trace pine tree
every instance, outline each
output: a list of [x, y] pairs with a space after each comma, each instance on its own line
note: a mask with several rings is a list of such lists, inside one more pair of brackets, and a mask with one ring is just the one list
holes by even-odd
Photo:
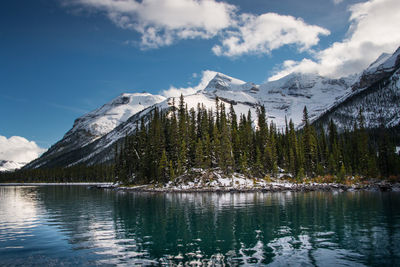
[[172, 161], [170, 159], [169, 164], [169, 179], [172, 180], [175, 178], [175, 173]]
[[235, 170], [238, 170], [238, 166], [240, 165], [240, 141], [238, 128], [237, 117], [234, 109], [232, 104], [231, 102], [229, 116], [231, 132], [232, 146], [234, 164], [233, 165], [235, 166]]
[[314, 137], [312, 128], [309, 123], [308, 112], [306, 106], [305, 106], [303, 110], [303, 122], [304, 126], [303, 131], [304, 131], [303, 136], [303, 142], [304, 164], [304, 168], [307, 175], [311, 175], [315, 169], [316, 165], [315, 158], [315, 150], [316, 145]]
[[284, 130], [278, 130], [272, 121], [268, 127], [266, 120], [265, 110], [262, 106], [257, 112], [258, 126], [253, 128], [250, 110], [246, 116], [242, 114], [238, 123], [232, 103], [227, 115], [223, 101], [216, 100], [216, 112], [208, 111], [203, 106], [198, 105], [197, 114], [193, 108], [189, 111], [181, 95], [177, 115], [174, 103], [170, 110], [162, 112], [155, 108], [148, 117], [142, 117], [132, 135], [127, 136], [115, 146], [113, 167], [109, 168], [104, 166], [84, 168], [79, 167], [70, 170], [61, 168], [53, 169], [46, 172], [39, 170], [34, 174], [52, 179], [57, 176], [61, 181], [69, 181], [78, 175], [88, 180], [96, 177], [113, 176], [124, 184], [134, 183], [165, 182], [175, 179], [176, 175], [182, 175], [194, 167], [199, 167], [204, 169], [219, 168], [228, 176], [233, 170], [247, 175], [262, 176], [268, 173], [274, 177], [282, 167], [300, 180], [305, 176], [322, 175], [329, 173], [336, 176], [342, 182], [346, 174], [360, 174], [366, 177], [376, 177], [380, 174], [385, 177], [399, 173], [400, 156], [394, 154], [394, 145], [385, 135], [385, 129], [380, 130], [383, 134], [377, 141], [377, 151], [365, 128], [362, 111], [360, 109], [358, 123], [354, 124], [353, 133], [346, 130], [339, 134], [333, 121], [329, 121], [327, 137], [323, 127], [319, 128], [318, 134], [313, 126], [309, 123], [307, 109], [304, 107], [303, 118], [304, 128], [296, 132], [292, 121], [286, 122]]
[[169, 164], [167, 163], [169, 163], [167, 158], [165, 148], [162, 153], [162, 154], [159, 165], [160, 180], [164, 183], [168, 181], [169, 175], [169, 169], [168, 171]]
[[219, 152], [219, 162], [218, 160], [219, 165], [226, 175], [233, 171], [233, 154], [232, 149], [231, 136], [228, 121], [226, 117], [225, 108], [224, 104], [221, 104], [220, 111], [220, 130], [219, 139], [220, 137], [219, 145], [220, 147], [218, 148]]
[[342, 182], [344, 181], [346, 173], [346, 170], [344, 165], [342, 162], [339, 173], [338, 174], [339, 181]]
[[195, 159], [196, 157], [195, 163], [196, 161], [195, 166], [201, 168], [205, 167], [204, 164], [204, 158], [203, 143], [199, 138], [196, 144], [196, 154]]
[[357, 151], [359, 155], [359, 172], [364, 175], [368, 175], [369, 163], [368, 141], [368, 136], [365, 130], [365, 120], [363, 114], [363, 109], [360, 107], [359, 111], [358, 120], [359, 127], [357, 141], [358, 139], [357, 146]]

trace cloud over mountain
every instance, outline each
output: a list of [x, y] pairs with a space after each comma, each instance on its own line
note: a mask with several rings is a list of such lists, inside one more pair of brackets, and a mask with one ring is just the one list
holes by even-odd
[[46, 151], [46, 149], [39, 147], [34, 141], [30, 141], [23, 137], [17, 136], [13, 136], [9, 138], [4, 136], [0, 136], [0, 160], [4, 160], [25, 163], [29, 162], [35, 159], [39, 156]]
[[237, 6], [222, 1], [208, 0], [145, 0], [141, 1], [131, 0], [75, 0], [63, 2], [68, 6], [81, 6], [105, 13], [110, 20], [120, 28], [135, 30], [141, 34], [141, 48], [157, 48], [163, 46], [170, 45], [179, 40], [200, 38], [201, 39], [208, 39], [219, 35], [222, 43], [214, 46], [212, 50], [216, 55], [230, 57], [258, 53], [267, 53], [284, 45], [295, 44], [301, 49], [305, 49], [317, 44], [319, 40], [318, 35], [328, 35], [329, 31], [319, 26], [309, 25], [300, 18], [272, 13], [267, 13], [259, 15], [240, 13]]
[[222, 45], [217, 45], [213, 47], [213, 51], [216, 55], [231, 56], [237, 56], [254, 53], [258, 54], [263, 53], [268, 53], [285, 45], [296, 44], [300, 50], [307, 49], [319, 43], [319, 35], [330, 35], [329, 30], [313, 25], [309, 25], [299, 18], [281, 15], [274, 13], [266, 13], [258, 16], [247, 14], [240, 16], [240, 21], [235, 29], [226, 33], [222, 40]]
[[[211, 49], [215, 55], [233, 58], [248, 55], [259, 54], [269, 54], [273, 51], [288, 45], [295, 46], [299, 52], [307, 52], [309, 56], [299, 60], [293, 60], [289, 58], [277, 68], [269, 80], [276, 80], [292, 72], [307, 73], [311, 72], [335, 78], [359, 72], [378, 57], [382, 52], [391, 53], [400, 45], [400, 0], [367, 0], [348, 7], [349, 14], [347, 35], [341, 41], [337, 41], [325, 48], [317, 48], [321, 37], [330, 35], [330, 30], [318, 25], [309, 24], [302, 18], [270, 12], [258, 14], [241, 12], [239, 6], [231, 4], [225, 1], [209, 0], [72, 0], [61, 0], [69, 8], [82, 8], [105, 15], [116, 25], [121, 28], [132, 30], [140, 34], [140, 47], [144, 49], [157, 48], [174, 44], [180, 40], [195, 39], [216, 39]], [[346, 3], [341, 0], [332, 0], [335, 5]], [[169, 91], [173, 95], [176, 88], [171, 87]], [[192, 88], [187, 88], [187, 92], [193, 92]]]
[[171, 87], [167, 90], [163, 90], [160, 94], [161, 94], [166, 97], [179, 97], [181, 94], [186, 95], [190, 95], [195, 93], [200, 90], [204, 89], [210, 81], [214, 78], [217, 73], [217, 72], [209, 70], [206, 70], [202, 72], [202, 77], [198, 85], [193, 87], [184, 87], [178, 88], [174, 86], [169, 86]]
[[366, 2], [353, 5], [348, 8], [351, 13], [349, 20], [350, 25], [345, 39], [340, 42], [336, 42], [327, 48], [316, 52], [313, 59], [305, 58], [300, 61], [287, 60], [282, 64], [281, 69], [274, 74], [269, 80], [276, 80], [292, 72], [316, 72], [323, 76], [338, 77], [356, 73], [367, 67], [373, 61], [383, 52], [392, 53], [400, 44], [400, 1], [396, 0], [371, 0]]
[[180, 39], [189, 39], [198, 38], [207, 39], [215, 36], [221, 30], [231, 26], [234, 22], [236, 7], [227, 3], [210, 0], [147, 0], [140, 1], [130, 0], [74, 0], [63, 2], [69, 6], [82, 6], [104, 12], [111, 21], [121, 28], [135, 30], [141, 34], [141, 46], [144, 48], [156, 48], [161, 46], [170, 45]]

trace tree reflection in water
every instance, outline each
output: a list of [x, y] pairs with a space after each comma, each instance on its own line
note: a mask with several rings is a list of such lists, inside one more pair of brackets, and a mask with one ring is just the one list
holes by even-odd
[[[28, 200], [41, 208], [37, 216], [42, 216], [42, 222], [50, 227], [56, 227], [59, 233], [66, 238], [74, 253], [86, 253], [87, 257], [82, 257], [80, 264], [130, 264], [193, 264], [216, 263], [232, 265], [250, 264], [295, 265], [395, 265], [400, 263], [400, 193], [361, 192], [255, 193], [166, 193], [130, 193], [89, 189], [77, 186], [49, 186], [32, 188], [36, 197]], [[18, 189], [26, 192], [27, 187]]]

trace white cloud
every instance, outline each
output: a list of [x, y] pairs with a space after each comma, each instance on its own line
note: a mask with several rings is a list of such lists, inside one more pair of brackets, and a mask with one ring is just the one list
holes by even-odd
[[291, 72], [316, 72], [323, 76], [338, 77], [357, 73], [363, 70], [383, 52], [391, 53], [399, 47], [400, 43], [400, 0], [370, 0], [370, 1], [353, 5], [349, 9], [351, 15], [349, 19], [350, 25], [347, 36], [342, 42], [336, 42], [326, 49], [315, 53], [314, 60], [304, 59], [298, 62], [290, 61], [284, 62], [282, 68], [273, 75], [269, 80], [275, 80], [282, 77]]
[[224, 2], [218, 2], [214, 0], [144, 0], [140, 1], [132, 0], [73, 0], [71, 1], [64, 1], [65, 5], [71, 6], [77, 5], [105, 12], [109, 19], [118, 26], [125, 29], [132, 29], [141, 33], [141, 45], [145, 48], [155, 48], [166, 45], [170, 45], [177, 39], [209, 38], [213, 37], [221, 30], [231, 26], [234, 21], [233, 16], [235, 15], [236, 7]]
[[247, 14], [240, 15], [240, 21], [236, 29], [227, 32], [222, 41], [222, 45], [215, 45], [212, 50], [217, 55], [230, 56], [239, 56], [245, 54], [253, 54], [268, 53], [285, 45], [294, 44], [298, 46], [300, 50], [304, 50], [316, 45], [319, 41], [319, 35], [328, 35], [331, 33], [326, 29], [313, 25], [309, 25], [300, 18], [296, 18], [292, 16], [281, 15], [274, 13], [266, 13], [258, 16]]
[[195, 93], [200, 90], [202, 90], [207, 86], [211, 79], [213, 79], [217, 73], [217, 72], [209, 70], [206, 70], [202, 72], [202, 77], [200, 82], [197, 86], [193, 87], [177, 88], [173, 86], [172, 86], [167, 90], [162, 90], [161, 94], [166, 97], [179, 97], [181, 94], [186, 95], [190, 95]]
[[336, 5], [341, 3], [345, 0], [333, 0], [333, 3]]
[[33, 141], [29, 141], [23, 137], [17, 136], [13, 136], [9, 138], [4, 136], [0, 136], [0, 160], [5, 160], [24, 163], [27, 163], [35, 159], [47, 150], [40, 147]]
[[[222, 1], [210, 0], [81, 0], [63, 0], [66, 6], [84, 7], [93, 11], [101, 11], [115, 24], [119, 27], [136, 31], [141, 34], [140, 44], [142, 48], [156, 48], [173, 44], [176, 40], [197, 38], [206, 39], [221, 36], [222, 43], [213, 47], [212, 50], [215, 54], [229, 57], [255, 53], [267, 53], [284, 45], [295, 44], [301, 51], [319, 43], [319, 35], [329, 35], [329, 30], [317, 26], [307, 24], [300, 18], [272, 13], [268, 13], [257, 16], [249, 14], [239, 14], [236, 6]], [[129, 41], [125, 44], [131, 44], [136, 42]]]

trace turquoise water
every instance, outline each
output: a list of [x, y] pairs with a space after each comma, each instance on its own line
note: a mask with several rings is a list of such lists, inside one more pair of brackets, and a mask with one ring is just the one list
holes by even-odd
[[157, 265], [202, 264], [210, 266], [264, 265], [279, 266], [353, 266], [400, 265], [400, 193], [361, 192], [257, 193], [236, 193], [232, 194], [202, 193], [181, 194], [129, 193], [92, 189], [82, 186], [61, 186], [15, 187], [0, 187], [0, 266], [110, 266]]

